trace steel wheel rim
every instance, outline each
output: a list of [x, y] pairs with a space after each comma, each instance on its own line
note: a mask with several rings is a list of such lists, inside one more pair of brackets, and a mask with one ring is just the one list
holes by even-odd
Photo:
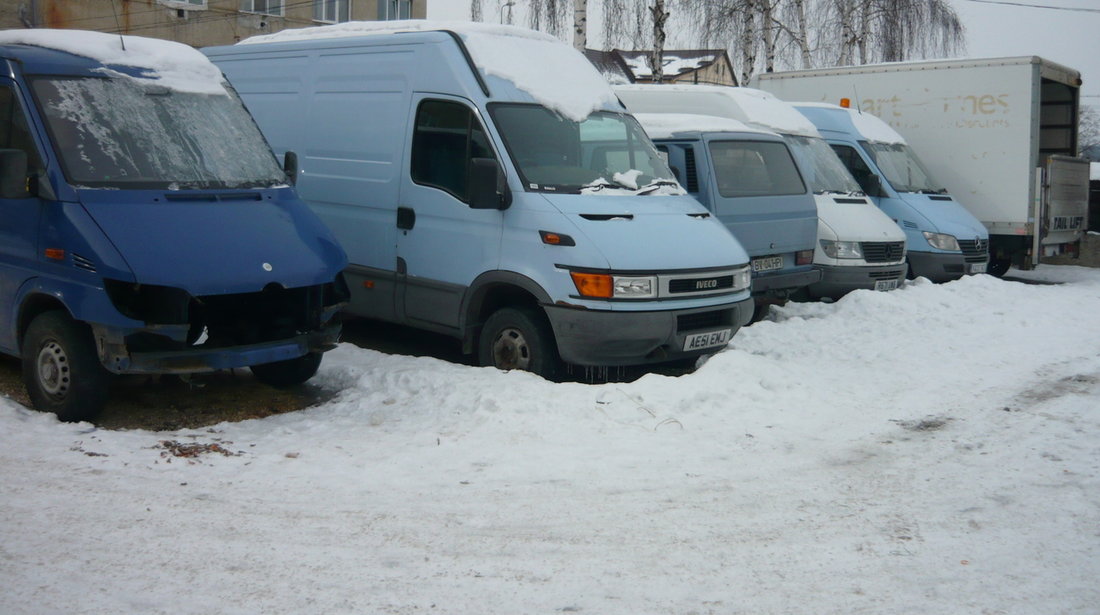
[[45, 343], [39, 351], [36, 364], [38, 381], [45, 393], [57, 397], [63, 397], [68, 393], [71, 383], [71, 376], [68, 358], [63, 347], [55, 341], [51, 340]]
[[508, 327], [499, 332], [492, 345], [492, 353], [495, 366], [500, 369], [514, 369], [527, 370], [531, 361], [531, 355], [529, 346], [522, 332], [518, 328]]

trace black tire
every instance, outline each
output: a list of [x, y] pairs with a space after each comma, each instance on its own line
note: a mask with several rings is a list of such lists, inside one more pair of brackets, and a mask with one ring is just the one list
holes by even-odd
[[88, 326], [74, 320], [64, 311], [50, 311], [35, 317], [25, 333], [22, 346], [22, 373], [24, 384], [33, 406], [39, 411], [55, 413], [60, 421], [75, 422], [92, 419], [103, 409], [109, 394], [111, 375], [99, 361], [94, 340]]
[[990, 258], [987, 267], [987, 273], [999, 278], [1003, 277], [1009, 270], [1012, 264], [1011, 258]]
[[537, 374], [548, 380], [558, 380], [562, 371], [562, 366], [551, 327], [544, 314], [539, 311], [528, 308], [503, 308], [491, 315], [482, 328], [478, 346], [479, 363], [484, 366], [493, 366], [503, 370], [519, 369]]
[[293, 359], [251, 366], [250, 369], [257, 380], [275, 388], [288, 388], [302, 384], [311, 378], [317, 371], [321, 363], [322, 353], [309, 353], [300, 357]]

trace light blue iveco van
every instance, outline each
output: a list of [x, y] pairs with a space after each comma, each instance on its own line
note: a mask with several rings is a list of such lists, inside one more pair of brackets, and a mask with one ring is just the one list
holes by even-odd
[[815, 125], [876, 205], [896, 222], [906, 234], [910, 277], [922, 276], [936, 282], [950, 281], [968, 274], [984, 273], [987, 267], [989, 238], [987, 229], [933, 178], [904, 139], [886, 123], [871, 114], [835, 105], [818, 103], [791, 103]]
[[692, 358], [721, 349], [752, 314], [749, 259], [739, 243], [706, 209], [685, 193], [642, 129], [583, 55], [551, 37], [520, 28], [410, 21], [349, 23], [283, 32], [205, 51], [233, 83], [276, 151], [295, 154], [299, 193], [334, 231], [350, 256], [351, 313], [453, 335], [484, 365], [532, 371], [553, 379], [565, 363], [582, 366], [621, 366]]

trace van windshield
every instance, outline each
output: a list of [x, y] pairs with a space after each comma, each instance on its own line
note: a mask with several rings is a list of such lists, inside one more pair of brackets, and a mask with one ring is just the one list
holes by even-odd
[[69, 182], [76, 186], [129, 189], [261, 188], [287, 182], [284, 174], [247, 111], [233, 92], [227, 96], [188, 93], [143, 85], [132, 79], [84, 78], [50, 78], [36, 78], [31, 86]]
[[861, 192], [861, 188], [828, 144], [822, 138], [791, 135], [784, 135], [784, 139], [791, 147], [804, 175], [809, 182], [815, 194], [849, 194]]
[[891, 144], [872, 142], [861, 142], [865, 149], [894, 189], [899, 192], [915, 192], [933, 194], [945, 193], [946, 189], [937, 184], [911, 148], [905, 144]]
[[769, 141], [711, 141], [709, 147], [719, 192], [724, 197], [770, 196], [804, 194], [806, 190], [789, 150], [784, 143]]
[[683, 194], [671, 171], [634, 118], [627, 114], [601, 111], [592, 113], [582, 122], [572, 121], [542, 106], [527, 104], [492, 104], [490, 112], [527, 189], [531, 191], [578, 193], [599, 192], [630, 194]]

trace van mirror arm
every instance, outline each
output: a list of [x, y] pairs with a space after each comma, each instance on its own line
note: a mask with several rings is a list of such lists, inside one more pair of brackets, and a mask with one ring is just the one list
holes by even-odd
[[511, 206], [512, 199], [511, 191], [507, 184], [505, 176], [497, 160], [490, 158], [471, 158], [468, 194], [470, 207], [474, 209], [491, 209], [504, 210]]
[[298, 172], [298, 158], [295, 152], [291, 151], [287, 151], [284, 156], [283, 169], [290, 184], [295, 186]]

